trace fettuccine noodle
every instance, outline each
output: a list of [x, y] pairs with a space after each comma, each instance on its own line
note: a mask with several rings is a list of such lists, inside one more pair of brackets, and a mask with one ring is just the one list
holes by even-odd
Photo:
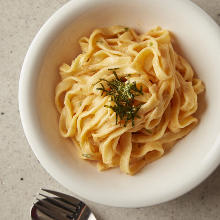
[[[194, 128], [198, 121], [193, 115], [196, 111], [198, 106], [197, 95], [204, 90], [204, 86], [201, 80], [195, 77], [192, 67], [184, 58], [177, 54], [172, 45], [170, 32], [157, 27], [144, 34], [139, 35], [132, 29], [120, 26], [113, 26], [108, 28], [95, 29], [89, 37], [82, 37], [79, 41], [82, 52], [73, 61], [71, 65], [63, 64], [60, 68], [60, 72], [61, 80], [56, 88], [55, 103], [60, 114], [59, 125], [59, 129], [62, 136], [66, 138], [71, 138], [74, 144], [78, 148], [79, 156], [83, 159], [97, 161], [97, 166], [99, 170], [103, 170], [114, 167], [120, 167], [121, 171], [131, 175], [136, 173], [147, 164], [158, 159], [179, 139], [185, 136]], [[110, 96], [102, 95], [100, 90], [96, 89], [100, 87], [99, 79], [113, 80], [113, 69], [119, 77], [123, 77], [130, 82], [135, 82], [138, 88], [143, 87], [143, 95], [139, 95], [134, 98], [135, 102], [141, 104], [138, 114], [139, 117], [135, 117], [134, 126], [130, 120], [124, 127], [123, 120], [116, 124], [116, 114], [112, 109], [105, 107], [114, 104]]]

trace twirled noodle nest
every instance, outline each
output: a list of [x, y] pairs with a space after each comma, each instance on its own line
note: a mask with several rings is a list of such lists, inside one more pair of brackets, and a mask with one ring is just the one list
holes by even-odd
[[[78, 151], [81, 158], [98, 162], [97, 163], [98, 170], [104, 170], [110, 168], [119, 166], [122, 172], [132, 175], [136, 173], [147, 164], [158, 159], [165, 154], [176, 141], [186, 135], [194, 128], [198, 121], [193, 115], [196, 111], [198, 106], [197, 95], [204, 90], [204, 86], [201, 80], [195, 77], [194, 72], [189, 63], [174, 50], [172, 43], [173, 39], [169, 31], [157, 27], [144, 34], [137, 34], [133, 29], [120, 26], [113, 26], [108, 28], [96, 29], [91, 33], [90, 37], [82, 37], [79, 41], [82, 52], [73, 60], [71, 65], [65, 64], [61, 65], [60, 70], [61, 80], [56, 88], [55, 103], [60, 115], [59, 120], [59, 129], [62, 136], [66, 138], [71, 138]], [[122, 121], [116, 125], [116, 114], [112, 109], [104, 107], [107, 105], [115, 105], [109, 96], [101, 95], [101, 91], [96, 89], [101, 86], [97, 82], [101, 79], [112, 80], [114, 77], [112, 69], [116, 71], [118, 76], [126, 78], [130, 83], [135, 82], [138, 88], [143, 87], [143, 95], [135, 96], [134, 101], [138, 104], [142, 104], [134, 121], [134, 127], [130, 120], [125, 127]]]

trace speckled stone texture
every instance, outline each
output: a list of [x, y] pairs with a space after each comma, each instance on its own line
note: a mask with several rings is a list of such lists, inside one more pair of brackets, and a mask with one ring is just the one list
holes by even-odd
[[[20, 72], [23, 60], [29, 46], [34, 36], [45, 21], [60, 7], [68, 0], [0, 0], [0, 220], [26, 220], [30, 219], [30, 208], [37, 193], [41, 187], [45, 187], [68, 193], [70, 193], [55, 181], [41, 166], [31, 150], [25, 138], [20, 120], [18, 108], [18, 84]], [[220, 166], [208, 179], [195, 189], [189, 193], [173, 201], [151, 207], [132, 209], [108, 207], [90, 202], [87, 202], [96, 215], [99, 220], [169, 220], [173, 219], [176, 220], [211, 220], [220, 219]], [[203, 9], [220, 25], [220, 0], [193, 0]]]

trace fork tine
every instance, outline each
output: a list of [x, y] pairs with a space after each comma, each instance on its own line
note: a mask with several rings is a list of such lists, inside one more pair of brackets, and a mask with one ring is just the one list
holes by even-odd
[[40, 195], [46, 198], [49, 202], [54, 204], [54, 205], [64, 209], [71, 212], [72, 214], [72, 212], [76, 212], [76, 209], [78, 209], [74, 206], [59, 199], [54, 197], [49, 197], [40, 193], [39, 195]]
[[74, 198], [71, 196], [58, 192], [42, 188], [41, 190], [42, 190], [49, 193], [59, 197], [68, 202], [71, 203], [71, 204], [76, 206], [77, 205], [78, 207], [79, 203], [83, 203], [81, 201], [75, 198]]
[[35, 203], [34, 206], [43, 213], [48, 216], [55, 219], [56, 220], [68, 220], [68, 219], [58, 213], [55, 212], [48, 209], [37, 203]]
[[39, 204], [40, 204], [45, 207], [49, 209], [49, 210], [53, 210], [55, 212], [61, 213], [66, 216], [73, 216], [73, 212], [67, 210], [62, 208], [63, 207], [57, 206], [57, 205], [53, 203], [53, 199], [51, 197], [49, 201], [49, 199], [45, 199], [39, 200], [38, 198]]

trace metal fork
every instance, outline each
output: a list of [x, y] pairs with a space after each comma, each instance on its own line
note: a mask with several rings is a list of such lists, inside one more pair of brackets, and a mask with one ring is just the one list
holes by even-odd
[[53, 195], [52, 197], [41, 193], [38, 194], [44, 198], [40, 199], [36, 199], [38, 200], [33, 206], [31, 210], [31, 214], [32, 220], [42, 220], [47, 219], [62, 220], [96, 220], [95, 216], [94, 215], [86, 204], [79, 200], [71, 196], [58, 192], [46, 189], [42, 189], [42, 191], [46, 192]]

